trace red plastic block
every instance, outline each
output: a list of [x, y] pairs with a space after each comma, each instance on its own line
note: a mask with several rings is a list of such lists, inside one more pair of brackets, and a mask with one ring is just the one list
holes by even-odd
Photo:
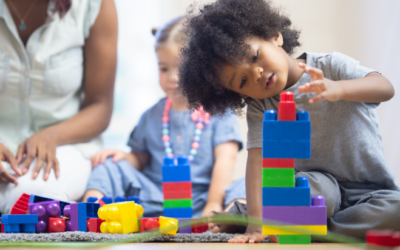
[[388, 230], [371, 230], [367, 232], [366, 236], [366, 240], [368, 244], [376, 245], [380, 246], [389, 247], [399, 247], [400, 245], [400, 232], [395, 232]]
[[4, 224], [1, 224], [1, 233], [4, 233]]
[[192, 198], [192, 189], [188, 189], [190, 190], [171, 191], [165, 191], [163, 192], [164, 198], [164, 200], [175, 199], [188, 199]]
[[140, 227], [140, 232], [144, 232], [158, 229], [159, 227], [159, 218], [141, 218], [139, 219]]
[[196, 224], [196, 221], [199, 219], [192, 219], [192, 233], [203, 233], [207, 231], [208, 229], [208, 223], [204, 223]]
[[104, 204], [105, 206], [105, 202], [100, 199], [99, 199], [94, 203], [99, 203], [101, 208], [102, 207], [103, 207]]
[[281, 93], [278, 111], [278, 120], [281, 121], [296, 121], [296, 105], [294, 101], [294, 96], [292, 92], [287, 91]]
[[49, 217], [49, 219], [48, 232], [51, 233], [65, 232], [65, 219], [63, 218], [55, 218]]
[[16, 202], [12, 208], [10, 214], [26, 214], [28, 210], [28, 205], [30, 197], [30, 195], [23, 193]]
[[295, 164], [294, 159], [290, 159], [268, 158], [263, 158], [263, 168], [294, 168]]
[[89, 218], [87, 221], [87, 232], [90, 232], [101, 233], [100, 226], [102, 222], [104, 222], [105, 221], [98, 218]]
[[162, 184], [163, 186], [163, 191], [176, 191], [192, 189], [192, 182], [188, 181], [190, 182], [166, 182]]

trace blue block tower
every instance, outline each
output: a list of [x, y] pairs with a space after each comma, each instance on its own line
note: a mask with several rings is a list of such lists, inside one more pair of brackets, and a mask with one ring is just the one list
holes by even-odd
[[263, 207], [263, 220], [274, 221], [285, 225], [279, 227], [264, 225], [262, 231], [264, 235], [279, 235], [279, 244], [311, 244], [311, 236], [293, 232], [293, 228], [311, 231], [317, 234], [326, 234], [327, 229], [326, 224], [326, 207], [322, 196], [314, 196], [311, 203], [310, 190], [307, 177], [300, 177], [295, 180], [294, 159], [307, 159], [311, 158], [311, 124], [309, 120], [309, 115], [307, 111], [296, 111], [293, 93], [289, 92], [282, 92], [280, 97], [279, 110], [279, 114], [274, 110], [268, 110], [264, 112], [263, 131], [263, 145], [262, 149], [263, 165], [262, 177], [263, 195], [262, 199]]

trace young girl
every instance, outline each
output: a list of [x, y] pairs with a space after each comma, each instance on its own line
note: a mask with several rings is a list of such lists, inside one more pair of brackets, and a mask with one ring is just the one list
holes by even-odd
[[100, 151], [92, 159], [92, 165], [96, 167], [91, 174], [84, 199], [90, 196], [100, 197], [107, 196], [115, 197], [128, 195], [130, 189], [140, 190], [140, 199], [144, 209], [144, 217], [150, 217], [163, 215], [162, 172], [163, 158], [167, 155], [189, 155], [192, 179], [194, 217], [208, 215], [211, 210], [219, 211], [236, 199], [245, 198], [244, 179], [240, 180], [229, 187], [232, 181], [233, 170], [237, 154], [242, 145], [237, 117], [232, 113], [222, 117], [214, 118], [203, 112], [196, 111], [191, 113], [187, 107], [187, 101], [177, 91], [177, 75], [179, 64], [179, 52], [185, 32], [182, 17], [173, 20], [155, 33], [156, 41], [155, 47], [159, 66], [160, 85], [167, 97], [162, 99], [143, 114], [138, 124], [131, 134], [128, 142], [131, 152], [127, 153], [112, 149]]
[[[261, 169], [262, 165], [262, 126], [264, 110], [277, 109], [281, 91], [293, 91], [298, 110], [305, 110], [309, 112], [312, 126], [311, 159], [295, 161], [296, 177], [308, 177], [311, 189], [311, 195], [325, 195], [328, 212], [328, 229], [335, 232], [364, 239], [367, 229], [385, 229], [400, 230], [400, 193], [387, 166], [380, 134], [377, 114], [374, 109], [382, 102], [387, 101], [393, 97], [394, 91], [390, 82], [378, 72], [360, 65], [358, 61], [340, 53], [322, 54], [306, 52], [296, 59], [289, 56], [298, 45], [299, 32], [291, 28], [291, 21], [266, 1], [262, 0], [218, 0], [213, 3], [204, 6], [199, 13], [191, 18], [188, 23], [189, 44], [183, 50], [182, 65], [180, 69], [180, 85], [192, 109], [202, 105], [206, 111], [216, 114], [221, 114], [228, 110], [239, 110], [247, 104], [248, 140], [248, 157], [246, 173], [247, 209], [248, 216], [261, 219], [262, 199]], [[261, 235], [261, 227], [249, 225], [245, 234], [233, 238], [229, 242], [258, 242], [267, 236]]]

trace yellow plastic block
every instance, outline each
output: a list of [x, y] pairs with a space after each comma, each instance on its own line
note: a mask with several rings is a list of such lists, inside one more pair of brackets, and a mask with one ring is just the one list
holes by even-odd
[[160, 232], [163, 234], [176, 235], [178, 228], [178, 221], [177, 219], [160, 216], [159, 219], [160, 228]]
[[[303, 225], [273, 226], [268, 226], [264, 225], [262, 228], [262, 234], [265, 235], [302, 235], [306, 234], [313, 235], [326, 235], [327, 233], [327, 226], [325, 225]], [[290, 230], [307, 230], [308, 232], [309, 233], [304, 233], [294, 232]]]
[[137, 218], [143, 215], [143, 207], [137, 204], [133, 201], [130, 202], [124, 202], [112, 204], [105, 205], [98, 210], [98, 215], [100, 219], [105, 220], [100, 226], [101, 233], [122, 234], [126, 234], [140, 231]]

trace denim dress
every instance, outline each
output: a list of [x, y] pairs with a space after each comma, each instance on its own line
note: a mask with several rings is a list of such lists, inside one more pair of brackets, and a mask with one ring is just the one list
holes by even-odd
[[[140, 190], [139, 196], [144, 209], [144, 216], [149, 217], [162, 215], [163, 207], [162, 178], [162, 167], [165, 148], [162, 139], [162, 119], [166, 98], [162, 98], [159, 102], [144, 113], [139, 122], [132, 132], [128, 141], [128, 145], [134, 152], [150, 155], [150, 162], [142, 171], [138, 171], [125, 160], [115, 163], [110, 158], [103, 164], [98, 165], [93, 171], [86, 190], [97, 190], [108, 196], [114, 197], [126, 195], [126, 191], [132, 186]], [[206, 205], [213, 167], [215, 163], [214, 148], [223, 143], [231, 141], [237, 142], [241, 150], [242, 144], [238, 119], [234, 114], [227, 114], [222, 117], [212, 117], [209, 124], [205, 124], [201, 137], [200, 146], [197, 154], [191, 164], [192, 189], [194, 217], [200, 217], [205, 205]], [[196, 125], [192, 120], [189, 111], [181, 111], [169, 110], [169, 119], [170, 140], [174, 155], [189, 155]], [[244, 177], [234, 182], [226, 189], [225, 206], [236, 199], [245, 199], [245, 190]]]

